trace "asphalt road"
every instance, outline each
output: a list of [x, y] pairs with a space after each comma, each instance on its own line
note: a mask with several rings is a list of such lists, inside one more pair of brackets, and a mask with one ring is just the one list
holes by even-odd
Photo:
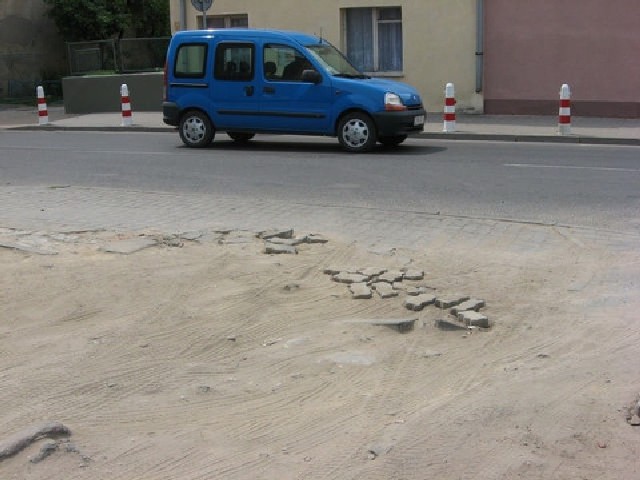
[[588, 227], [628, 233], [640, 233], [640, 150], [636, 147], [559, 144], [409, 140], [398, 150], [379, 149], [367, 155], [351, 155], [343, 153], [334, 139], [306, 137], [260, 137], [246, 146], [235, 145], [222, 134], [210, 148], [197, 150], [184, 148], [175, 133], [21, 132], [2, 131], [0, 135], [0, 186], [64, 186], [113, 188], [134, 191], [204, 194], [283, 201], [314, 206], [341, 206], [383, 209], [390, 211], [420, 213]]

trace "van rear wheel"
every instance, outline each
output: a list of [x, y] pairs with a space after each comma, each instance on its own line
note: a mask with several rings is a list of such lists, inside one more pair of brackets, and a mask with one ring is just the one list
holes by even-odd
[[215, 135], [215, 130], [208, 116], [202, 112], [196, 110], [186, 111], [181, 118], [179, 128], [179, 134], [182, 141], [187, 147], [196, 148], [200, 148], [208, 146], [213, 140]]
[[238, 132], [227, 132], [227, 135], [233, 140], [238, 143], [245, 143], [252, 139], [252, 138], [256, 135], [252, 133]]
[[340, 121], [338, 127], [338, 139], [343, 148], [347, 151], [353, 153], [365, 152], [371, 150], [374, 146], [376, 142], [376, 130], [375, 125], [370, 116], [363, 112], [353, 112], [344, 116]]

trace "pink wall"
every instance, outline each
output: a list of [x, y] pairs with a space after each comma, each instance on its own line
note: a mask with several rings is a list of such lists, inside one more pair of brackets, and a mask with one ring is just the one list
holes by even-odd
[[485, 26], [484, 69], [485, 109], [486, 113], [508, 113], [557, 114], [558, 91], [563, 83], [568, 83], [572, 91], [572, 114], [577, 115], [591, 115], [640, 117], [640, 0], [485, 0]]

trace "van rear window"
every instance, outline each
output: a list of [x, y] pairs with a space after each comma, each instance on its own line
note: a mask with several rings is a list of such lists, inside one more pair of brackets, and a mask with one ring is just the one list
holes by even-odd
[[176, 55], [176, 59], [174, 69], [174, 76], [177, 78], [204, 78], [206, 69], [207, 47], [207, 43], [200, 43], [196, 44], [184, 44], [179, 47]]

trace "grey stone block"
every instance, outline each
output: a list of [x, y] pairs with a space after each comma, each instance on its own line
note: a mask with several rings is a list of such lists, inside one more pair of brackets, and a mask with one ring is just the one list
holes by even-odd
[[137, 238], [129, 239], [111, 242], [100, 249], [108, 253], [129, 254], [157, 245], [157, 241], [154, 239], [146, 237], [141, 237]]
[[358, 273], [371, 277], [380, 275], [387, 271], [385, 268], [373, 267], [367, 267], [362, 269], [358, 269], [357, 272]]
[[404, 275], [402, 271], [398, 270], [389, 270], [378, 276], [378, 280], [383, 282], [392, 283], [402, 281]]
[[452, 308], [451, 311], [452, 314], [457, 316], [461, 312], [470, 310], [477, 311], [485, 306], [485, 301], [480, 299], [470, 298], [472, 299], [467, 300]]
[[327, 243], [328, 239], [322, 235], [318, 234], [308, 234], [301, 238], [301, 241], [304, 243], [314, 244], [319, 243]]
[[333, 281], [340, 283], [346, 283], [346, 284], [367, 282], [370, 278], [365, 275], [358, 274], [356, 273], [340, 272], [332, 277]]
[[348, 286], [350, 290], [354, 299], [368, 299], [372, 298], [372, 290], [365, 284], [367, 283], [353, 283]]
[[398, 291], [393, 289], [392, 285], [388, 283], [384, 282], [376, 282], [371, 285], [372, 287], [381, 298], [389, 298], [393, 297], [398, 296]]
[[404, 280], [420, 280], [424, 279], [424, 271], [409, 269], [404, 272]]
[[488, 318], [488, 317], [480, 313], [471, 310], [469, 311], [464, 311], [459, 313], [457, 317], [459, 321], [464, 322], [468, 326], [474, 326], [482, 328], [491, 328], [494, 324]]
[[438, 297], [435, 301], [435, 305], [440, 308], [444, 309], [453, 307], [467, 300], [471, 297], [467, 296], [461, 296], [451, 295], [453, 296]]
[[297, 249], [293, 246], [289, 245], [285, 245], [275, 244], [269, 242], [265, 242], [265, 254], [296, 254], [298, 253]]
[[404, 306], [409, 310], [416, 311], [420, 311], [430, 304], [434, 303], [435, 299], [434, 295], [426, 294], [423, 294], [415, 296], [408, 296], [404, 302]]
[[258, 233], [259, 238], [267, 240], [273, 238], [292, 239], [294, 236], [294, 229], [273, 229], [271, 230], [263, 231]]
[[415, 296], [427, 293], [427, 288], [423, 286], [413, 287], [412, 285], [411, 287], [407, 287], [406, 290], [407, 295]]

